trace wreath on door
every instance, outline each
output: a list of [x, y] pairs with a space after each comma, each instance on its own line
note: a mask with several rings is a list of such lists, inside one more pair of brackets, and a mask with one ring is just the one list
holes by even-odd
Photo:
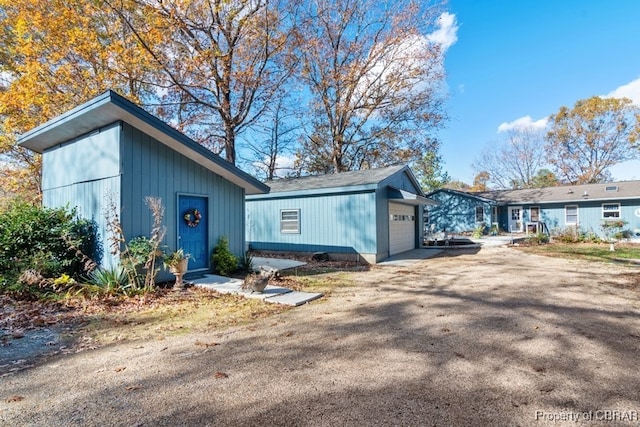
[[189, 227], [197, 227], [202, 217], [201, 213], [196, 209], [194, 208], [186, 211], [183, 217], [186, 223]]

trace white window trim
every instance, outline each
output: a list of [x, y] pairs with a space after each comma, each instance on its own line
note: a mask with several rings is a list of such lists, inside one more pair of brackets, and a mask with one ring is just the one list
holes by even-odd
[[[613, 203], [604, 203], [603, 202], [601, 211], [602, 213], [602, 219], [620, 219], [622, 216], [621, 208], [621, 204], [619, 202], [615, 202]], [[618, 216], [616, 217], [605, 217], [605, 211], [604, 206], [607, 205], [617, 205], [618, 209], [617, 210]], [[608, 211], [611, 212], [617, 212], [615, 211]]]
[[[300, 234], [300, 209], [281, 209], [280, 212], [280, 230], [281, 234]], [[283, 213], [291, 213], [296, 212], [297, 220], [283, 220]], [[282, 226], [286, 223], [290, 224], [294, 223], [298, 226], [294, 229], [286, 229]]]
[[[480, 206], [475, 206], [474, 213], [475, 222], [477, 223], [481, 223], [484, 222], [485, 215], [485, 211], [484, 206], [478, 205]], [[481, 216], [482, 218], [479, 222], [478, 217], [478, 209], [481, 209], [482, 214]]]
[[[564, 209], [565, 213], [565, 225], [573, 225], [577, 226], [579, 223], [579, 206], [574, 204], [575, 205], [565, 205]], [[575, 223], [569, 222], [567, 220], [567, 208], [575, 208], [576, 212], [576, 221]]]
[[537, 222], [540, 222], [541, 215], [541, 211], [540, 206], [530, 206], [529, 209], [529, 220], [532, 222], [534, 222], [532, 214], [532, 210], [535, 209], [537, 209], [538, 213], [538, 217]]

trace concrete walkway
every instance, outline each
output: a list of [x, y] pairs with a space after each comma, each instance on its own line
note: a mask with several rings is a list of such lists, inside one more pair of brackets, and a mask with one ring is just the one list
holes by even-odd
[[[202, 278], [190, 281], [196, 286], [225, 294], [234, 294], [243, 296], [249, 298], [261, 299], [267, 302], [276, 303], [292, 306], [299, 306], [319, 298], [324, 294], [320, 293], [314, 293], [295, 291], [282, 287], [268, 285], [262, 293], [253, 292], [249, 290], [242, 289], [244, 280], [208, 274]], [[295, 260], [276, 258], [270, 258], [254, 257], [253, 262], [255, 270], [262, 267], [279, 271], [295, 268], [306, 264]]]
[[427, 248], [415, 249], [392, 256], [376, 264], [378, 266], [410, 266], [424, 259], [430, 258], [443, 251], [441, 248], [432, 247], [434, 248]]

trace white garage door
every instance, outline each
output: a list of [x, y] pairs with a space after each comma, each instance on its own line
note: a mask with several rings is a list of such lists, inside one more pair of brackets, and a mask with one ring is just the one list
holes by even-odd
[[410, 250], [415, 248], [415, 235], [416, 225], [415, 210], [414, 206], [395, 203], [389, 203], [389, 210], [390, 214], [389, 218], [390, 224], [389, 228], [390, 232], [390, 255], [392, 255]]

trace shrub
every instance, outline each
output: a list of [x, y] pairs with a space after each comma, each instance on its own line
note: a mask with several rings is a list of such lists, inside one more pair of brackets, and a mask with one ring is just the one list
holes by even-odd
[[95, 287], [101, 293], [110, 295], [117, 294], [128, 294], [136, 288], [131, 286], [126, 270], [123, 267], [119, 266], [114, 268], [105, 268], [99, 267], [92, 271], [87, 278], [87, 282]]
[[26, 270], [33, 270], [45, 278], [56, 278], [65, 274], [77, 278], [92, 268], [100, 256], [95, 223], [78, 217], [75, 209], [59, 208], [54, 209], [35, 206], [22, 202], [14, 202], [8, 206], [6, 210], [0, 214], [0, 275], [3, 279], [0, 283], [0, 290], [8, 290], [17, 294], [33, 292], [33, 288], [26, 286], [16, 286], [16, 282], [21, 273]]
[[249, 251], [245, 251], [243, 255], [239, 258], [239, 267], [242, 272], [246, 274], [248, 274], [252, 272], [254, 267], [253, 262], [253, 257], [250, 253]]
[[227, 276], [236, 271], [238, 267], [238, 259], [230, 250], [228, 244], [228, 239], [224, 236], [219, 239], [218, 243], [214, 249], [211, 259], [212, 266], [215, 273], [223, 276]]
[[602, 230], [609, 241], [614, 240], [620, 240], [624, 238], [625, 234], [623, 228], [628, 223], [624, 220], [605, 220], [601, 225]]
[[553, 233], [554, 240], [564, 243], [576, 243], [584, 241], [584, 233], [576, 226], [570, 226], [560, 229], [554, 230], [554, 235]]
[[473, 232], [472, 235], [473, 238], [481, 238], [486, 232], [486, 227], [484, 223], [482, 223], [477, 226], [476, 227]]
[[549, 236], [545, 234], [541, 233], [536, 233], [538, 234], [533, 234], [528, 236], [525, 238], [525, 242], [530, 245], [540, 245], [545, 244], [549, 242]]
[[156, 266], [157, 259], [162, 255], [160, 245], [166, 233], [166, 229], [163, 224], [163, 220], [165, 211], [160, 198], [148, 196], [144, 199], [152, 214], [153, 222], [150, 238], [139, 236], [127, 242], [120, 219], [117, 207], [112, 194], [108, 193], [107, 197], [109, 201], [106, 216], [106, 227], [109, 234], [109, 246], [112, 254], [117, 255], [128, 279], [131, 287], [135, 290], [150, 291], [154, 289], [156, 276], [159, 270]]

